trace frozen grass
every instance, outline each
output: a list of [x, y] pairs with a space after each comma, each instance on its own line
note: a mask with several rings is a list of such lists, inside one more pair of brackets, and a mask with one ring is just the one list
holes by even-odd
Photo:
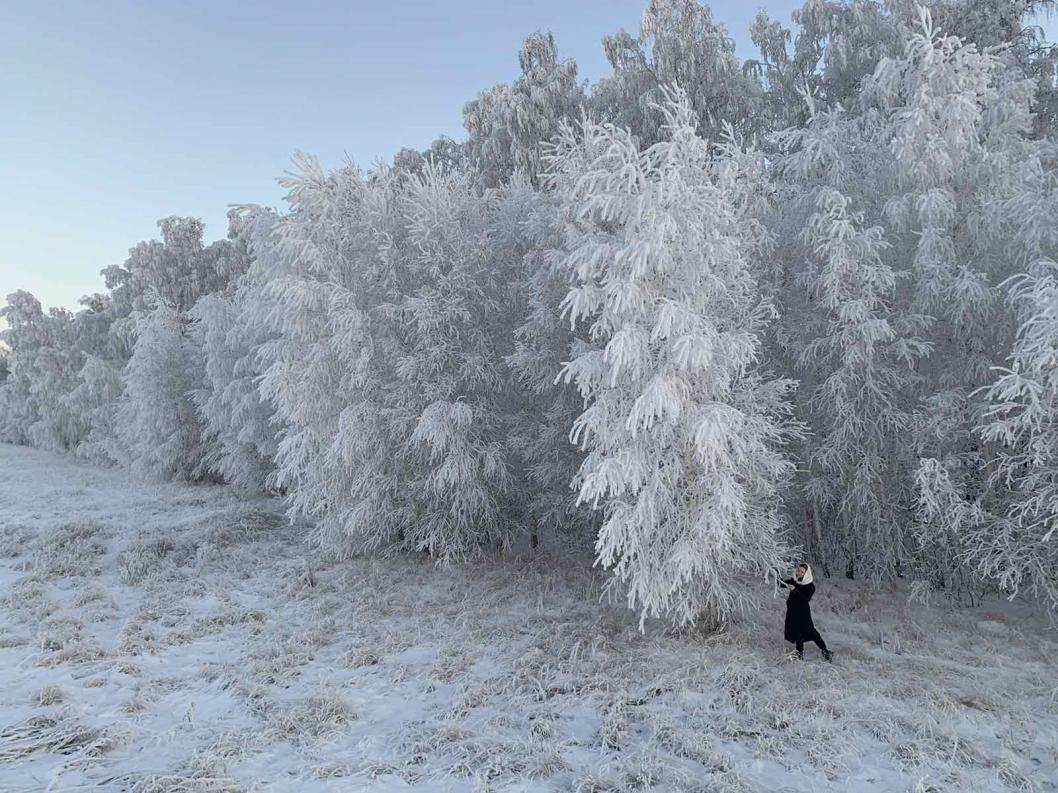
[[33, 572], [39, 578], [45, 580], [60, 578], [95, 576], [100, 575], [99, 560], [105, 553], [105, 533], [98, 524], [87, 521], [61, 525], [52, 530], [41, 533], [34, 549]]
[[37, 715], [0, 729], [0, 763], [13, 763], [39, 753], [62, 755], [82, 755], [97, 756], [108, 748], [108, 742], [101, 730], [81, 724], [73, 717], [66, 713], [55, 716]]
[[7, 672], [0, 681], [0, 791], [106, 790], [168, 793], [271, 790], [632, 791], [1053, 791], [1058, 777], [1058, 644], [1052, 629], [1015, 605], [994, 601], [964, 612], [910, 601], [910, 591], [880, 590], [845, 580], [824, 580], [814, 603], [818, 623], [839, 655], [830, 666], [808, 647], [805, 662], [792, 661], [781, 637], [783, 603], [764, 594], [761, 609], [719, 631], [674, 631], [650, 624], [645, 634], [619, 605], [599, 602], [600, 578], [584, 566], [545, 558], [506, 559], [442, 570], [423, 558], [330, 560], [318, 555], [269, 500], [242, 502], [228, 489], [132, 484], [122, 473], [83, 467], [31, 450], [0, 446], [4, 507], [0, 514], [0, 661]]

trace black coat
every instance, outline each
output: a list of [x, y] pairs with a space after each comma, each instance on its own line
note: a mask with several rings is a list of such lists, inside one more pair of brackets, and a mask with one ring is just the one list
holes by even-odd
[[785, 641], [794, 643], [798, 642], [811, 641], [817, 633], [813, 623], [809, 602], [815, 590], [814, 583], [800, 584], [791, 578], [782, 582], [793, 587], [788, 596], [784, 632]]

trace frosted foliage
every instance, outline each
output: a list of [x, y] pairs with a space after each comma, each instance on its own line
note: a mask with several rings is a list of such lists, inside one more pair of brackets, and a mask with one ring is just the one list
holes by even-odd
[[274, 453], [274, 430], [271, 425], [269, 405], [261, 399], [254, 381], [253, 361], [244, 328], [238, 323], [238, 310], [233, 300], [222, 295], [212, 294], [201, 298], [191, 311], [190, 336], [198, 352], [205, 377], [203, 386], [190, 393], [201, 415], [209, 443], [206, 463], [213, 474], [246, 490], [258, 491], [265, 489]]
[[514, 331], [514, 351], [506, 358], [526, 395], [526, 405], [511, 431], [511, 447], [524, 466], [528, 516], [537, 540], [545, 543], [568, 542], [579, 545], [590, 543], [594, 518], [590, 509], [576, 503], [571, 485], [585, 455], [569, 440], [569, 429], [584, 406], [574, 385], [555, 380], [563, 367], [585, 341], [577, 337], [562, 314], [561, 304], [575, 277], [564, 264], [562, 246], [562, 214], [553, 196], [540, 197], [524, 210], [520, 233], [526, 249], [522, 259], [525, 309], [523, 322]]
[[1026, 272], [1009, 280], [1008, 303], [1020, 324], [1007, 365], [994, 370], [995, 380], [982, 392], [988, 404], [975, 431], [989, 463], [982, 471], [957, 458], [923, 460], [918, 473], [920, 487], [919, 510], [924, 522], [934, 531], [955, 532], [952, 544], [980, 576], [1013, 595], [1022, 592], [1043, 598], [1058, 615], [1058, 546], [1055, 541], [1058, 524], [1058, 277], [1058, 266], [1053, 259], [1058, 243], [1052, 220], [1058, 201], [1053, 169], [1045, 166], [1056, 156], [1052, 146], [1045, 146], [1027, 163], [1021, 192], [1006, 203], [1005, 209], [1020, 220], [1019, 235], [1027, 251], [1037, 257]]
[[614, 571], [616, 581], [627, 587], [627, 602], [643, 616], [667, 616], [679, 623], [729, 616], [744, 599], [743, 576], [767, 572], [778, 562], [782, 548], [776, 490], [791, 468], [781, 452], [790, 381], [769, 378], [759, 370], [760, 335], [774, 310], [757, 295], [752, 260], [758, 249], [760, 230], [747, 213], [756, 160], [728, 143], [715, 155], [695, 131], [694, 113], [684, 93], [678, 91], [663, 109], [665, 140], [643, 152], [628, 132], [588, 121], [577, 136], [568, 129], [555, 152], [553, 182], [566, 218], [566, 262], [577, 281], [563, 302], [573, 322], [587, 323], [592, 344], [567, 363], [563, 376], [577, 385], [587, 407], [573, 425], [572, 438], [588, 452], [579, 474], [579, 499], [605, 511], [596, 547], [600, 564]]
[[136, 472], [160, 478], [198, 479], [202, 477], [205, 459], [201, 427], [189, 394], [197, 384], [199, 373], [186, 341], [184, 324], [176, 310], [165, 303], [159, 303], [153, 310], [139, 316], [135, 349], [122, 375], [124, 389], [117, 406], [117, 429], [120, 460]]
[[[326, 176], [314, 158], [298, 155], [295, 171], [284, 180], [293, 204], [291, 214], [277, 222], [269, 251], [279, 264], [273, 278], [263, 283], [258, 306], [260, 313], [269, 315], [276, 334], [259, 347], [262, 394], [274, 403], [281, 428], [276, 453], [275, 485], [287, 493], [292, 514], [319, 517], [326, 532], [337, 523], [345, 500], [356, 498], [354, 472], [365, 469], [364, 462], [348, 456], [346, 466], [332, 445], [344, 401], [351, 405], [350, 389], [355, 386], [360, 400], [370, 405], [372, 396], [365, 378], [375, 348], [385, 342], [377, 337], [369, 344], [364, 305], [383, 301], [390, 277], [387, 257], [372, 246], [373, 230], [383, 240], [394, 230], [392, 204], [393, 177], [386, 172], [372, 185], [368, 185], [357, 170], [350, 165]], [[270, 244], [264, 240], [257, 253], [262, 256]], [[341, 354], [347, 354], [348, 366], [343, 366]], [[381, 523], [376, 529], [385, 533], [388, 527]], [[360, 292], [351, 291], [354, 284], [363, 286]], [[339, 323], [342, 333], [333, 332]]]
[[504, 503], [510, 483], [501, 403], [510, 377], [502, 358], [509, 336], [503, 299], [503, 268], [490, 260], [489, 225], [491, 209], [462, 178], [441, 175], [428, 168], [423, 178], [410, 181], [401, 199], [411, 253], [405, 262], [409, 280], [397, 306], [408, 323], [395, 363], [396, 382], [391, 389], [392, 415], [413, 472], [406, 484], [417, 518], [404, 527], [405, 543], [443, 558], [463, 558], [490, 544], [505, 541]]
[[158, 478], [227, 483], [283, 499], [291, 523], [331, 555], [419, 552], [442, 564], [511, 552], [595, 562], [640, 618], [713, 623], [735, 613], [776, 566], [805, 558], [823, 576], [914, 581], [916, 592], [972, 601], [989, 591], [1030, 593], [1056, 605], [1055, 383], [1057, 54], [1037, 25], [1050, 0], [808, 0], [786, 21], [758, 14], [748, 32], [760, 55], [743, 62], [722, 20], [698, 0], [646, 0], [639, 26], [602, 38], [609, 73], [590, 83], [547, 30], [528, 31], [505, 74], [490, 75], [463, 108], [464, 140], [437, 137], [426, 149], [391, 146], [393, 164], [326, 169], [311, 155], [296, 154], [281, 209], [235, 205], [224, 238], [209, 242], [201, 219], [172, 216], [102, 274], [103, 287], [73, 310], [44, 308], [32, 294], [16, 290], [0, 311], [0, 439]]
[[118, 453], [116, 445], [116, 417], [117, 401], [122, 392], [121, 369], [105, 358], [89, 354], [78, 374], [79, 383], [63, 398], [69, 409], [79, 416], [86, 429], [75, 450], [78, 457], [99, 465], [111, 464]]
[[879, 227], [863, 228], [863, 216], [850, 210], [849, 200], [835, 189], [820, 188], [804, 236], [813, 267], [812, 291], [826, 315], [819, 336], [809, 342], [802, 352], [802, 365], [820, 372], [820, 381], [808, 396], [812, 424], [822, 430], [809, 441], [809, 462], [818, 475], [809, 488], [816, 501], [834, 506], [835, 530], [846, 566], [863, 559], [869, 573], [874, 565], [893, 568], [907, 555], [900, 525], [909, 500], [906, 475], [899, 474], [909, 463], [906, 453], [893, 442], [909, 430], [910, 416], [903, 407], [911, 378], [911, 367], [929, 348], [909, 334], [916, 328], [891, 310], [897, 276], [882, 258], [888, 246]]
[[280, 247], [290, 255], [290, 273], [270, 286], [283, 313], [282, 339], [264, 351], [271, 359], [263, 381], [287, 428], [279, 446], [277, 482], [290, 491], [294, 512], [321, 516], [323, 533], [338, 547], [360, 551], [395, 544], [446, 560], [462, 558], [507, 539], [506, 496], [510, 486], [504, 410], [513, 379], [503, 359], [514, 318], [505, 308], [506, 291], [502, 263], [489, 243], [494, 207], [461, 176], [445, 174], [429, 164], [421, 176], [378, 169], [366, 180], [351, 166], [326, 177], [313, 160], [304, 160], [301, 173], [289, 182], [296, 199], [295, 212], [278, 227]]
[[991, 380], [989, 368], [1012, 342], [1014, 326], [1010, 312], [1003, 312], [999, 282], [1030, 258], [1017, 223], [1005, 204], [1024, 181], [1025, 162], [1032, 159], [1030, 96], [1026, 81], [1007, 69], [996, 55], [939, 32], [928, 9], [907, 16], [899, 52], [882, 59], [860, 89], [857, 109], [827, 108], [815, 96], [808, 104], [808, 121], [779, 133], [774, 229], [778, 239], [801, 241], [803, 249], [785, 242], [778, 251], [785, 262], [770, 286], [785, 309], [778, 346], [802, 379], [799, 412], [813, 430], [803, 450], [811, 467], [802, 474], [806, 541], [826, 564], [844, 566], [847, 575], [891, 576], [912, 570], [940, 582], [958, 577], [958, 549], [948, 542], [955, 534], [923, 530], [913, 514], [918, 456], [959, 461], [962, 477], [979, 477], [984, 462], [972, 434], [983, 408], [980, 388]]
[[969, 540], [970, 557], [986, 577], [997, 579], [1006, 591], [1017, 592], [1024, 589], [1047, 596], [1053, 608], [1058, 609], [1058, 462], [1058, 264], [1048, 258], [1036, 262], [1028, 273], [1013, 280], [1009, 297], [1023, 320], [1009, 365], [987, 391], [990, 404], [987, 423], [981, 428], [982, 438], [1002, 448], [990, 477], [993, 485], [1011, 490], [1001, 498], [1005, 509], [1002, 520], [974, 533]]
[[129, 258], [121, 268], [116, 268], [108, 277], [114, 288], [123, 290], [134, 307], [140, 308], [149, 295], [155, 295], [180, 311], [188, 310], [198, 297], [223, 287], [233, 271], [240, 268], [229, 260], [230, 250], [226, 240], [207, 247], [203, 244], [204, 224], [196, 218], [169, 217], [158, 222], [162, 239], [140, 243], [130, 251]]
[[211, 473], [248, 491], [260, 491], [270, 488], [276, 447], [275, 406], [261, 394], [257, 381], [263, 369], [257, 350], [277, 336], [272, 315], [274, 304], [265, 294], [266, 283], [282, 272], [282, 263], [277, 259], [271, 234], [276, 220], [272, 213], [256, 208], [250, 208], [237, 218], [238, 228], [232, 248], [245, 260], [251, 260], [246, 271], [229, 288], [230, 294], [210, 293], [201, 298], [190, 311], [190, 339], [199, 357], [204, 378], [201, 386], [191, 393], [200, 414], [208, 444], [206, 464]]
[[604, 39], [607, 57], [613, 69], [613, 75], [602, 80], [593, 95], [592, 104], [596, 113], [620, 127], [627, 127], [646, 146], [662, 138], [665, 120], [661, 110], [667, 85], [678, 84], [686, 91], [698, 132], [708, 138], [716, 138], [725, 123], [751, 128], [758, 124], [760, 89], [744, 72], [735, 52], [734, 41], [725, 28], [714, 21], [710, 8], [693, 0], [650, 0], [642, 18], [639, 38], [634, 38], [624, 31]]
[[45, 313], [36, 299], [27, 292], [16, 292], [8, 297], [8, 305], [0, 311], [9, 326], [2, 335], [11, 349], [6, 360], [8, 376], [0, 388], [0, 437], [10, 441], [25, 443], [55, 451], [76, 451], [92, 425], [68, 398], [78, 388], [80, 370], [88, 356], [105, 350], [107, 339], [107, 304], [86, 297], [84, 310], [75, 313], [55, 308]]
[[468, 149], [479, 176], [485, 185], [496, 186], [518, 172], [535, 183], [542, 172], [542, 148], [557, 133], [560, 123], [578, 116], [585, 99], [583, 89], [577, 80], [577, 66], [573, 60], [560, 60], [555, 40], [551, 34], [535, 33], [524, 40], [519, 58], [522, 75], [512, 84], [499, 84], [481, 93], [463, 108], [464, 125], [469, 135]]

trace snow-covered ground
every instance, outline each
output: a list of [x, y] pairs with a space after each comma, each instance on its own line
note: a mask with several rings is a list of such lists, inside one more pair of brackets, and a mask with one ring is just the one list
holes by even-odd
[[824, 579], [813, 603], [818, 625], [839, 655], [831, 666], [810, 646], [804, 662], [789, 661], [781, 635], [783, 600], [764, 597], [762, 609], [715, 635], [637, 627], [635, 616], [616, 604], [599, 603], [600, 577], [577, 566], [523, 557], [442, 570], [423, 558], [327, 560], [316, 553], [302, 530], [286, 526], [276, 501], [241, 499], [229, 488], [139, 484], [120, 471], [83, 466], [37, 451], [0, 446], [0, 790], [215, 791], [485, 790], [882, 791], [1058, 790], [1058, 636], [1045, 622], [1001, 601], [962, 611], [908, 604], [905, 592], [875, 590], [857, 582]]

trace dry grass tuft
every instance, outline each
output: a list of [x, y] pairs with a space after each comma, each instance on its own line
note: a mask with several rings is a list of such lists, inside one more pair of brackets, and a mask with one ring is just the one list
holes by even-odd
[[314, 697], [294, 707], [278, 712], [272, 712], [269, 717], [268, 736], [274, 740], [288, 740], [296, 743], [309, 739], [318, 739], [334, 732], [357, 718], [357, 714], [347, 701], [336, 695]]
[[9, 763], [35, 755], [47, 753], [62, 755], [80, 754], [90, 756], [99, 756], [112, 746], [103, 730], [86, 726], [77, 721], [67, 711], [54, 715], [36, 715], [0, 730], [0, 763]]
[[33, 573], [42, 580], [73, 577], [94, 576], [100, 574], [99, 560], [106, 552], [105, 539], [106, 533], [100, 525], [88, 521], [62, 525], [42, 535], [34, 552]]
[[55, 685], [44, 686], [38, 694], [37, 701], [40, 706], [50, 706], [63, 702], [65, 696], [62, 687]]

